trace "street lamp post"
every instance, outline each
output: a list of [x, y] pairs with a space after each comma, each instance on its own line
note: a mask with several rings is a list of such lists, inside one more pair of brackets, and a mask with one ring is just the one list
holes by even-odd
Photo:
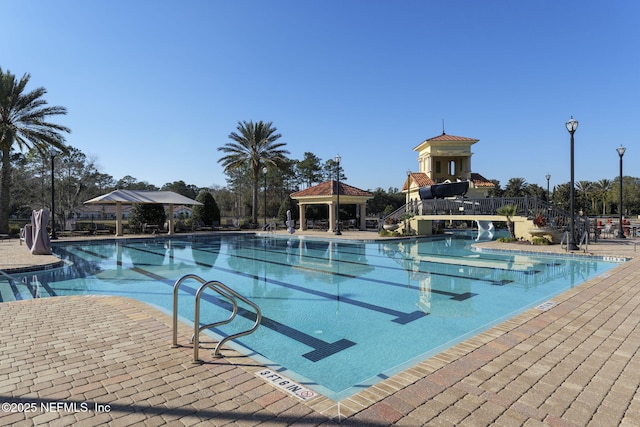
[[407, 187], [406, 208], [406, 212], [410, 212], [412, 208], [411, 189], [411, 170], [408, 169], [406, 172], [407, 176]]
[[264, 228], [266, 231], [267, 225], [267, 171], [268, 171], [267, 167], [263, 167], [264, 181]]
[[549, 183], [551, 176], [548, 172], [545, 176], [545, 177], [547, 181], [547, 202], [550, 203], [550, 192], [549, 187], [550, 189]]
[[339, 154], [335, 158], [336, 165], [337, 187], [337, 205], [336, 228], [334, 232], [335, 235], [341, 235], [340, 226], [340, 201], [339, 197], [340, 193], [340, 166], [341, 158]]
[[579, 250], [575, 242], [575, 219], [574, 204], [575, 198], [574, 189], [575, 185], [574, 182], [574, 134], [578, 126], [578, 121], [571, 116], [570, 120], [566, 123], [566, 127], [571, 136], [570, 141], [570, 222], [569, 235], [568, 250]]
[[623, 226], [623, 203], [622, 199], [623, 195], [623, 156], [626, 150], [626, 148], [621, 145], [620, 147], [616, 149], [619, 155], [620, 163], [620, 169], [619, 200], [619, 227], [618, 238], [625, 238]]
[[54, 172], [54, 161], [56, 154], [56, 149], [51, 148], [49, 153], [51, 158], [51, 208], [52, 228], [50, 240], [56, 240], [57, 238], [55, 226], [55, 195]]

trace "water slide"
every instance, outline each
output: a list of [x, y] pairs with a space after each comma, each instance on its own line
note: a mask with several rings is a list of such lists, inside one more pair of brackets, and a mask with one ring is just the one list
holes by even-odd
[[429, 186], [422, 187], [419, 189], [419, 193], [421, 200], [433, 199], [459, 196], [463, 196], [467, 193], [469, 186], [469, 181], [458, 181], [460, 182], [455, 182], [436, 184]]

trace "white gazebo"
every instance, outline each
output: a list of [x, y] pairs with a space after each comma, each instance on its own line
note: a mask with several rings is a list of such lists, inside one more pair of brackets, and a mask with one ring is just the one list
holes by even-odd
[[168, 234], [173, 234], [173, 209], [174, 205], [202, 205], [202, 203], [171, 191], [147, 191], [125, 190], [116, 190], [109, 193], [84, 202], [86, 204], [116, 204], [116, 236], [122, 236], [122, 204], [156, 204], [169, 205], [169, 212], [168, 219], [169, 225]]

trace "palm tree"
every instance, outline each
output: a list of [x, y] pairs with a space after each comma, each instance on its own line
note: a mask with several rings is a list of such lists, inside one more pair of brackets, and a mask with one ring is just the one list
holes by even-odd
[[266, 122], [259, 121], [255, 123], [243, 121], [238, 123], [237, 132], [229, 133], [229, 138], [234, 140], [217, 149], [227, 154], [217, 161], [225, 167], [225, 174], [248, 165], [251, 174], [252, 186], [252, 222], [257, 225], [257, 214], [259, 179], [262, 173], [262, 169], [268, 165], [277, 167], [287, 159], [288, 151], [281, 148], [287, 144], [283, 142], [276, 142], [281, 136], [271, 122]]
[[525, 178], [510, 178], [504, 190], [503, 195], [505, 197], [523, 197], [526, 195], [527, 189], [529, 185]]
[[600, 179], [595, 185], [595, 187], [602, 203], [602, 216], [606, 215], [606, 209], [607, 193], [611, 190], [612, 186], [612, 182], [607, 179]]
[[597, 213], [596, 201], [596, 197], [594, 191], [593, 183], [585, 180], [580, 181], [576, 182], [576, 189], [578, 193], [579, 205], [583, 207], [585, 212], [587, 211], [586, 207], [590, 204], [591, 206], [591, 210], [595, 213]]
[[506, 205], [501, 207], [496, 210], [497, 215], [504, 216], [506, 217], [507, 227], [509, 231], [511, 238], [516, 239], [513, 223], [511, 217], [515, 216], [517, 212], [517, 207], [514, 205]]
[[20, 151], [26, 148], [34, 148], [44, 157], [49, 149], [53, 147], [66, 152], [65, 140], [61, 132], [71, 132], [67, 127], [46, 121], [49, 116], [66, 114], [66, 108], [58, 106], [47, 106], [47, 101], [42, 98], [46, 91], [43, 87], [27, 92], [25, 90], [31, 76], [26, 74], [18, 81], [8, 69], [5, 73], [0, 67], [0, 148], [2, 155], [0, 178], [0, 233], [8, 234], [9, 228], [11, 176], [11, 167], [10, 156], [15, 142]]

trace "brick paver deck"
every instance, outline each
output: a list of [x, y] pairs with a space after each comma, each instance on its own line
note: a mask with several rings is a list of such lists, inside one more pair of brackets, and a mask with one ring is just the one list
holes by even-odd
[[225, 348], [225, 359], [212, 359], [209, 351], [201, 350], [202, 365], [191, 364], [192, 350], [187, 343], [192, 330], [181, 324], [179, 330], [180, 348], [171, 348], [171, 319], [165, 313], [128, 298], [88, 296], [60, 297], [0, 303], [0, 384], [0, 425], [149, 425], [368, 425], [372, 426], [463, 425], [538, 425], [567, 426], [640, 425], [640, 258], [636, 258], [551, 300], [556, 304], [545, 311], [532, 309], [339, 403], [321, 396], [306, 403], [272, 386], [254, 375], [261, 367], [250, 359]]

